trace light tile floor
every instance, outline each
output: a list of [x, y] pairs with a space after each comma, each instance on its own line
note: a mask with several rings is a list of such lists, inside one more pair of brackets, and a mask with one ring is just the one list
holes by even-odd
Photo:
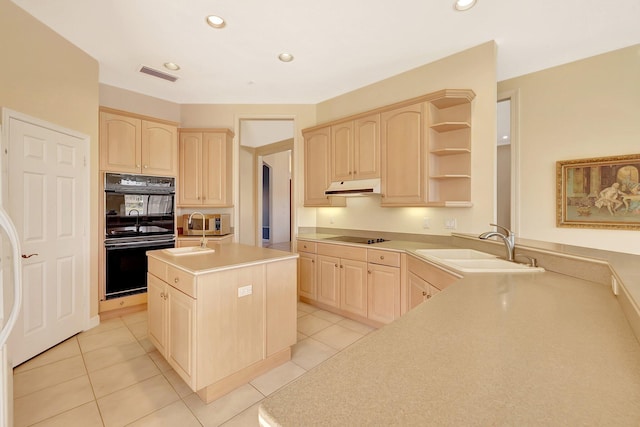
[[270, 371], [209, 404], [204, 404], [177, 375], [147, 339], [147, 315], [146, 311], [104, 321], [97, 327], [77, 335], [19, 366], [14, 369], [14, 426], [62, 426], [66, 427], [119, 426], [256, 426], [258, 407], [261, 400], [370, 332], [373, 328], [316, 308], [304, 303], [298, 303], [298, 342], [292, 349], [292, 360]]

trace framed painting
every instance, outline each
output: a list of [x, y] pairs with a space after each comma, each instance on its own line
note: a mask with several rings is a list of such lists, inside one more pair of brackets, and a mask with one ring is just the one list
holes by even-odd
[[600, 228], [640, 230], [640, 154], [561, 161], [556, 161], [556, 222], [558, 227]]

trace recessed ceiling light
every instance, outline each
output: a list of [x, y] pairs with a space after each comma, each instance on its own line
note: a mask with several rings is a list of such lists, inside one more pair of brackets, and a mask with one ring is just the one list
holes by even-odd
[[280, 61], [285, 62], [289, 62], [293, 61], [294, 57], [292, 54], [288, 53], [284, 52], [286, 53], [280, 53], [278, 57]]
[[467, 10], [471, 8], [476, 4], [476, 0], [456, 0], [454, 4], [454, 9], [455, 9], [459, 11], [463, 11]]
[[210, 15], [206, 17], [206, 20], [207, 24], [214, 28], [219, 29], [225, 27], [226, 23], [222, 17], [215, 15]]
[[166, 62], [165, 64], [164, 62], [164, 67], [170, 70], [171, 70], [175, 71], [180, 70], [180, 66], [178, 64], [171, 62]]

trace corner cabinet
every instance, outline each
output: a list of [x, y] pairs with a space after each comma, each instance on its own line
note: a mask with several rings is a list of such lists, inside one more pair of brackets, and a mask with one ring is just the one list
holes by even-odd
[[130, 173], [140, 173], [153, 175], [172, 176], [177, 175], [177, 125], [173, 123], [156, 121], [147, 118], [110, 109], [102, 108], [99, 114], [100, 118], [99, 125], [100, 169], [104, 171]]
[[329, 197], [324, 194], [331, 181], [330, 153], [331, 147], [331, 127], [323, 127], [303, 133], [304, 139], [304, 206], [312, 207], [333, 206], [346, 206], [346, 202], [344, 197]]
[[232, 181], [232, 161], [233, 151], [232, 144], [234, 133], [227, 129], [181, 129], [179, 135], [179, 157], [178, 206], [197, 207], [229, 207], [233, 206]]
[[428, 206], [435, 206], [468, 207], [472, 205], [471, 199], [471, 102], [476, 95], [471, 91], [456, 90], [447, 90], [428, 102], [428, 144], [429, 148]]

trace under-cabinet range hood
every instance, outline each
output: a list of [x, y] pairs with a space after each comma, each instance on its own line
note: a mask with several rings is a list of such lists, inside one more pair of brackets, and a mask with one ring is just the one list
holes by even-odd
[[340, 181], [332, 182], [327, 190], [325, 190], [325, 195], [332, 196], [362, 196], [380, 194], [380, 178], [375, 179], [369, 179], [346, 181]]

